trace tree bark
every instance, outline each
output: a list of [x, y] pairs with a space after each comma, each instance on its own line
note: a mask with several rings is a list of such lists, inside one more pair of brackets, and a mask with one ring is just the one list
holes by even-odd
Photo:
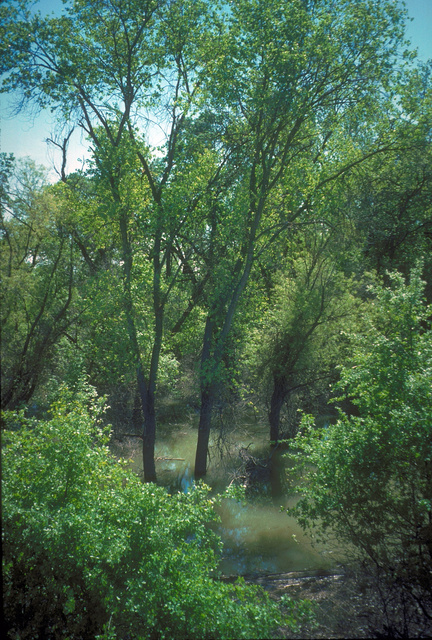
[[195, 463], [195, 471], [194, 473], [196, 481], [202, 478], [207, 474], [207, 463], [208, 447], [211, 425], [212, 411], [214, 403], [214, 387], [212, 382], [212, 378], [214, 374], [211, 356], [211, 349], [213, 329], [213, 322], [210, 317], [207, 317], [203, 341], [203, 349], [201, 359], [201, 397], [200, 416]]
[[201, 397], [201, 406], [196, 453], [195, 466], [195, 479], [198, 480], [206, 476], [207, 472], [207, 464], [208, 448], [211, 425], [212, 411], [214, 403], [214, 390], [211, 386], [202, 390]]

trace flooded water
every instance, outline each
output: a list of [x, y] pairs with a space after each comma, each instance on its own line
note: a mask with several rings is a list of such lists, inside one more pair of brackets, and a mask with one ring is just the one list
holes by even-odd
[[219, 527], [219, 533], [224, 543], [224, 551], [220, 569], [225, 574], [243, 575], [253, 573], [278, 573], [333, 568], [334, 563], [330, 554], [323, 549], [319, 551], [312, 546], [311, 541], [301, 530], [296, 521], [275, 505], [254, 504], [250, 503], [245, 506], [233, 501], [227, 501], [221, 510], [222, 521]]
[[[244, 575], [252, 573], [277, 573], [308, 570], [331, 569], [337, 564], [329, 550], [314, 547], [310, 538], [305, 535], [294, 519], [288, 516], [282, 508], [291, 506], [287, 497], [273, 498], [258, 497], [243, 504], [233, 500], [225, 500], [219, 510], [221, 521], [216, 528], [224, 543], [224, 550], [220, 568], [225, 575]], [[169, 487], [170, 491], [187, 491], [192, 487], [197, 428], [195, 424], [163, 425], [160, 430], [156, 450], [156, 465], [159, 483]], [[223, 445], [215, 436], [211, 442], [210, 461], [206, 481], [215, 491], [222, 491], [232, 479], [234, 471], [239, 462], [238, 451], [243, 447], [252, 453], [262, 447], [266, 439], [266, 430], [256, 425], [245, 425], [224, 439]], [[136, 445], [134, 452], [129, 454], [132, 466], [136, 472], [142, 472], [141, 445]]]

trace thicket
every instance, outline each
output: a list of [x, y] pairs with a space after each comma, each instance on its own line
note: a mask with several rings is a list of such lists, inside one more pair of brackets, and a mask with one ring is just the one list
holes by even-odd
[[363, 332], [353, 336], [354, 349], [351, 363], [341, 368], [341, 379], [336, 387], [340, 399], [349, 397], [358, 415], [341, 412], [337, 422], [318, 429], [311, 417], [304, 417], [300, 433], [292, 443], [293, 479], [301, 497], [292, 512], [303, 526], [319, 538], [330, 540], [345, 551], [351, 562], [355, 560], [372, 576], [374, 587], [381, 598], [382, 610], [374, 628], [387, 637], [422, 637], [432, 632], [432, 353], [431, 306], [424, 303], [424, 285], [417, 270], [412, 271], [409, 283], [400, 275], [391, 274], [388, 287], [376, 286], [371, 289], [370, 311]]
[[[1, 407], [5, 409], [3, 445], [6, 609], [12, 637], [182, 637], [265, 636], [283, 618], [265, 596], [243, 585], [229, 586], [216, 581], [218, 540], [211, 534], [212, 501], [201, 484], [191, 494], [171, 496], [153, 484], [146, 487], [107, 451], [108, 433], [100, 418], [101, 403], [78, 383], [83, 375], [110, 402], [114, 428], [141, 438], [145, 481], [156, 482], [155, 447], [167, 407], [199, 415], [194, 477], [206, 476], [211, 429], [223, 423], [231, 429], [235, 414], [246, 407], [268, 424], [272, 446], [296, 435], [300, 408], [326, 419], [335, 412], [329, 386], [340, 378], [339, 392], [346, 412], [324, 430], [306, 418], [295, 443], [299, 465], [305, 467], [304, 496], [295, 511], [303, 525], [334, 531], [380, 579], [389, 634], [392, 628], [391, 607], [406, 610], [407, 634], [417, 616], [430, 617], [431, 493], [431, 376], [430, 309], [423, 303], [419, 272], [408, 285], [403, 280], [420, 257], [427, 301], [432, 301], [431, 64], [417, 64], [405, 41], [405, 14], [400, 2], [297, 0], [176, 1], [170, 0], [73, 0], [59, 16], [41, 17], [28, 0], [15, 0], [0, 6], [1, 90], [19, 96], [17, 107], [50, 108], [65, 130], [51, 142], [61, 155], [58, 183], [49, 185], [44, 170], [0, 153]], [[68, 143], [76, 126], [87, 137], [90, 159], [79, 172], [67, 173]], [[382, 284], [372, 291], [366, 285], [375, 279]], [[61, 383], [74, 390], [59, 393]]]
[[89, 386], [76, 390], [63, 389], [46, 420], [26, 419], [22, 412], [7, 412], [4, 417], [3, 453], [4, 603], [8, 638], [23, 640], [33, 638], [152, 638], [267, 638], [281, 626], [294, 628], [301, 618], [308, 615], [308, 605], [285, 600], [283, 610], [261, 590], [240, 580], [232, 585], [218, 580], [217, 568], [222, 544], [210, 526], [217, 519], [213, 506], [219, 498], [210, 497], [208, 487], [201, 483], [187, 493], [168, 494], [164, 488], [142, 483], [123, 461], [114, 459], [108, 451], [109, 430], [100, 422], [104, 403]]

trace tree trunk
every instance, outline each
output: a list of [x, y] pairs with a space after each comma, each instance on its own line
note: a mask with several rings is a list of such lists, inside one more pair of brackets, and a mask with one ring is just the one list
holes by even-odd
[[270, 434], [270, 438], [271, 446], [275, 447], [278, 444], [280, 435], [279, 431], [280, 425], [280, 413], [288, 392], [288, 387], [286, 377], [282, 375], [274, 375], [274, 382], [269, 414]]
[[212, 411], [214, 403], [214, 391], [212, 387], [207, 387], [201, 391], [201, 405], [199, 426], [198, 433], [198, 438], [196, 451], [195, 468], [195, 479], [198, 480], [206, 476], [207, 470], [207, 462], [208, 448], [211, 425]]
[[127, 211], [120, 211], [120, 218], [119, 218], [122, 243], [124, 266], [124, 307], [129, 337], [136, 364], [137, 383], [144, 421], [143, 436], [143, 466], [145, 482], [156, 482], [156, 472], [154, 456], [156, 431], [155, 399], [156, 379], [162, 340], [163, 314], [163, 306], [158, 302], [160, 268], [157, 272], [155, 266], [154, 285], [155, 333], [150, 369], [147, 383], [144, 373], [134, 316], [131, 288], [132, 253], [128, 235], [128, 224]]
[[156, 424], [154, 393], [146, 386], [141, 364], [137, 371], [138, 386], [141, 402], [141, 406], [144, 419], [143, 436], [143, 464], [144, 478], [145, 482], [156, 482], [156, 473], [154, 452], [155, 448]]
[[198, 480], [206, 475], [207, 471], [207, 461], [208, 447], [211, 425], [212, 412], [214, 401], [214, 388], [211, 379], [214, 373], [212, 369], [211, 348], [213, 329], [213, 321], [207, 317], [203, 341], [203, 349], [201, 359], [201, 397], [200, 416], [195, 463], [195, 479]]
[[143, 460], [144, 478], [145, 482], [156, 482], [155, 454], [156, 418], [154, 408], [154, 397], [149, 397], [147, 403], [147, 410], [144, 419], [143, 442]]

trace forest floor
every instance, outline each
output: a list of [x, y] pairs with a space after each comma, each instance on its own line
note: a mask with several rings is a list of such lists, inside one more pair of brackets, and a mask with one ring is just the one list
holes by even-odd
[[288, 629], [279, 629], [279, 637], [298, 639], [320, 639], [369, 638], [378, 637], [379, 630], [375, 626], [379, 609], [379, 602], [376, 593], [356, 577], [344, 571], [336, 572], [296, 572], [259, 576], [245, 576], [246, 582], [260, 585], [275, 599], [279, 599], [283, 594], [295, 600], [300, 599], [310, 600], [316, 605], [314, 625], [306, 623], [295, 633]]

